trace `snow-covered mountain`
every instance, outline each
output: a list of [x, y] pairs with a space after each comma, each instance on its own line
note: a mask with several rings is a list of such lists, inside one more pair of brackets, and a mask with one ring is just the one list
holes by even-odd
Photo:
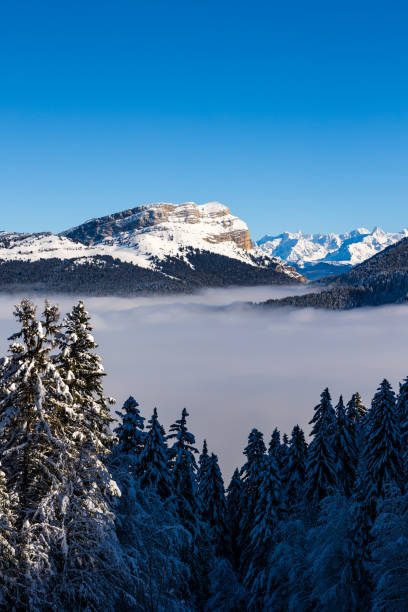
[[371, 231], [365, 228], [360, 228], [344, 234], [307, 234], [300, 231], [295, 233], [285, 232], [276, 236], [266, 235], [262, 238], [257, 243], [268, 255], [278, 257], [302, 270], [309, 277], [315, 277], [344, 271], [362, 262], [408, 235], [408, 228], [396, 233], [386, 232], [377, 226]]
[[[122, 293], [150, 290], [175, 291], [207, 286], [221, 286], [231, 284], [259, 284], [300, 282], [304, 279], [293, 267], [253, 244], [246, 223], [233, 215], [227, 207], [216, 202], [199, 205], [188, 202], [181, 204], [160, 203], [141, 206], [103, 217], [90, 220], [59, 235], [48, 233], [27, 234], [0, 232], [0, 286], [24, 282], [30, 279], [43, 285], [52, 282], [54, 288], [64, 286], [76, 291], [76, 281], [81, 275], [84, 287], [94, 286], [94, 292], [103, 292], [109, 283], [109, 293], [115, 292], [115, 274]], [[99, 287], [97, 278], [104, 279], [104, 287]]]

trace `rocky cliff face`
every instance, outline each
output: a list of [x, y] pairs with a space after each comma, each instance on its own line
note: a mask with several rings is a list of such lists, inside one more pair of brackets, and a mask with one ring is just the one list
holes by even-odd
[[198, 237], [210, 244], [233, 243], [239, 248], [246, 250], [252, 249], [252, 243], [248, 228], [244, 222], [231, 214], [230, 210], [225, 206], [216, 202], [199, 205], [191, 202], [177, 205], [166, 203], [150, 204], [130, 209], [117, 213], [88, 221], [81, 225], [65, 232], [62, 235], [87, 245], [92, 245], [102, 242], [111, 242], [115, 239], [123, 242], [127, 239], [135, 238], [140, 232], [145, 234], [161, 232], [162, 238], [167, 231], [170, 239], [176, 231], [179, 239], [183, 233], [183, 243], [193, 242]]

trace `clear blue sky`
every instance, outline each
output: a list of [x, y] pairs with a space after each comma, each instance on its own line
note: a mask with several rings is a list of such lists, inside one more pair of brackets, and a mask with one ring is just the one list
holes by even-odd
[[254, 236], [288, 230], [342, 231], [363, 225], [397, 230], [408, 225], [408, 6], [406, 2], [293, 1], [151, 0], [3, 1], [0, 10], [0, 229], [27, 231], [59, 231], [89, 218], [147, 202], [220, 200], [248, 222]]

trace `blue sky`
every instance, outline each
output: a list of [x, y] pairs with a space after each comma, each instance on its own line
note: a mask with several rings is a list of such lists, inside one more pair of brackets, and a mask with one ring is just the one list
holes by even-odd
[[24, 231], [61, 230], [90, 218], [139, 204], [158, 201], [220, 200], [248, 222], [254, 236], [286, 230], [343, 231], [364, 225], [396, 230], [408, 225], [408, 43], [406, 33], [408, 10], [406, 2], [342, 2], [176, 1], [25, 1], [4, 1], [0, 8], [0, 229]]

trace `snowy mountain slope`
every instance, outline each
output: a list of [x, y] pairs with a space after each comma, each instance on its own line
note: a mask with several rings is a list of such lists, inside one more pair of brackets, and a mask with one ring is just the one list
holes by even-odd
[[408, 236], [408, 228], [396, 233], [386, 232], [377, 226], [371, 232], [365, 228], [360, 228], [344, 234], [306, 234], [302, 232], [292, 233], [286, 232], [277, 236], [266, 235], [256, 243], [269, 255], [281, 258], [285, 261], [294, 265], [299, 269], [312, 270], [319, 265], [328, 274], [328, 265], [333, 266], [333, 270], [336, 274], [341, 266], [342, 271], [363, 262], [382, 250]]
[[[97, 284], [109, 281], [110, 293], [114, 292], [115, 276], [123, 275], [118, 285], [123, 293], [127, 291], [122, 279], [127, 278], [128, 292], [159, 286], [164, 290], [187, 290], [192, 287], [221, 286], [228, 284], [261, 284], [302, 282], [303, 278], [293, 267], [253, 245], [246, 223], [231, 214], [228, 208], [216, 202], [200, 205], [189, 202], [178, 205], [163, 203], [146, 205], [88, 221], [59, 235], [49, 233], [25, 234], [0, 232], [0, 285], [30, 279], [30, 266], [37, 283], [52, 283], [60, 288], [62, 280], [75, 291], [75, 276], [85, 278], [98, 290]], [[129, 266], [146, 271], [135, 273]]]

